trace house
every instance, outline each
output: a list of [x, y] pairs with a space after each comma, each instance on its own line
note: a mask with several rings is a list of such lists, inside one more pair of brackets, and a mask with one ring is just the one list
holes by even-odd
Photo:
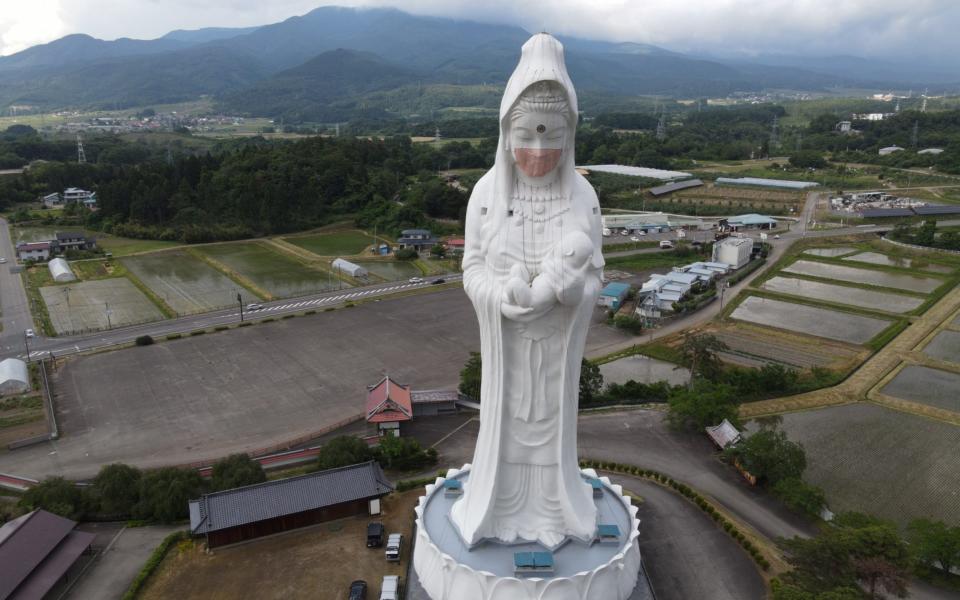
[[23, 242], [16, 244], [16, 250], [17, 256], [21, 261], [34, 260], [48, 260], [51, 254], [53, 243], [49, 241], [43, 241], [41, 242], [31, 242], [27, 243]]
[[66, 260], [62, 258], [54, 258], [48, 262], [48, 268], [54, 281], [57, 282], [66, 282], [75, 281], [76, 277]]
[[376, 425], [378, 435], [400, 435], [400, 423], [411, 420], [413, 416], [412, 400], [409, 386], [396, 383], [387, 375], [375, 385], [368, 388], [366, 407], [366, 422]]
[[397, 239], [398, 249], [412, 248], [418, 252], [429, 249], [437, 243], [437, 241], [429, 230], [421, 229], [408, 229], [401, 232], [401, 237]]
[[56, 243], [56, 251], [61, 252], [66, 252], [72, 250], [88, 250], [95, 247], [95, 239], [87, 237], [84, 233], [75, 231], [67, 231], [63, 232], [57, 232], [55, 237]]
[[705, 428], [707, 434], [718, 448], [722, 450], [728, 446], [737, 444], [741, 439], [741, 433], [726, 418], [718, 425]]
[[455, 256], [462, 255], [465, 249], [465, 238], [451, 238], [446, 241], [446, 245], [447, 249], [450, 254]]
[[331, 268], [338, 273], [344, 273], [355, 278], [364, 278], [368, 276], [368, 270], [361, 266], [343, 259], [342, 258], [338, 258], [331, 262]]
[[629, 284], [618, 282], [610, 282], [601, 291], [598, 300], [598, 305], [607, 307], [613, 310], [618, 310], [628, 295], [630, 290]]
[[96, 534], [76, 530], [77, 523], [41, 509], [37, 509], [10, 521], [0, 527], [0, 600], [56, 598], [63, 594], [65, 588], [79, 576], [86, 562], [80, 560], [82, 556], [91, 554], [90, 549]]
[[733, 269], [738, 269], [749, 263], [753, 250], [753, 240], [750, 238], [735, 238], [731, 237], [716, 242], [713, 247], [713, 262], [729, 264]]
[[63, 204], [81, 203], [87, 205], [91, 203], [95, 205], [96, 203], [96, 193], [78, 188], [71, 187], [64, 190], [62, 196]]
[[43, 196], [41, 200], [44, 206], [51, 208], [58, 207], [63, 205], [63, 199], [59, 193], [55, 192], [50, 194]]
[[189, 502], [190, 530], [194, 536], [205, 536], [208, 549], [275, 534], [350, 516], [381, 514], [380, 499], [395, 489], [393, 485], [388, 481], [378, 463], [371, 461], [354, 465], [206, 494], [200, 498]]
[[30, 379], [26, 363], [22, 360], [15, 358], [8, 358], [0, 361], [0, 395], [20, 394], [29, 391], [30, 387]]

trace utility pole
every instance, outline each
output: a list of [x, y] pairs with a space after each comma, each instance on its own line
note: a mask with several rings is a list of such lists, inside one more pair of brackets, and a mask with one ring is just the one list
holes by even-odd
[[108, 322], [108, 330], [112, 329], [112, 325], [111, 318], [112, 311], [109, 308], [109, 303], [105, 301], [105, 312]]
[[240, 292], [238, 290], [237, 296], [237, 300], [239, 305], [240, 317], [240, 322], [244, 321], [243, 307], [242, 296]]
[[27, 333], [28, 332], [24, 331], [24, 340], [26, 352], [26, 359], [27, 363], [29, 363], [31, 358]]
[[86, 159], [81, 136], [78, 132], [77, 136], [77, 140], [78, 164], [86, 164]]

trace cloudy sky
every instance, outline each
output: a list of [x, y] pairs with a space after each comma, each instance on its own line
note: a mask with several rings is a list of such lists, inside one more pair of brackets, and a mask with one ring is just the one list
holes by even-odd
[[[822, 55], [843, 54], [876, 57], [957, 57], [960, 53], [960, 0], [557, 0], [549, 1], [483, 0], [345, 0], [328, 4], [360, 6], [391, 6], [418, 14], [455, 17], [516, 25], [526, 28], [595, 39], [651, 43], [679, 51], [696, 51], [717, 54], [785, 53]], [[0, 17], [0, 56], [71, 33], [86, 33], [105, 40], [121, 37], [156, 38], [171, 30], [218, 26], [246, 26], [267, 24], [306, 12], [325, 2], [318, 0], [4, 0]]]

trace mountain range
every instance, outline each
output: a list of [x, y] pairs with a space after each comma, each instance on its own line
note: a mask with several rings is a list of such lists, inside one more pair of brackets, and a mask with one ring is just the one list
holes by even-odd
[[[326, 6], [284, 21], [255, 28], [211, 28], [189, 31], [177, 30], [155, 40], [118, 39], [110, 42], [77, 33], [0, 59], [0, 110], [9, 105], [30, 106], [45, 110], [64, 108], [123, 108], [191, 100], [203, 95], [216, 97], [221, 108], [251, 115], [288, 118], [292, 121], [341, 119], [359, 105], [366, 94], [412, 86], [502, 84], [515, 66], [521, 46], [531, 33], [517, 27], [413, 15], [394, 9], [360, 9]], [[846, 87], [885, 89], [942, 84], [947, 80], [937, 74], [919, 73], [915, 82], [887, 65], [851, 57], [847, 60], [805, 60], [800, 57], [718, 58], [687, 55], [644, 44], [608, 42], [561, 37], [567, 51], [568, 70], [580, 90], [617, 95], [657, 94], [679, 97], [713, 96], [766, 89], [819, 90]]]

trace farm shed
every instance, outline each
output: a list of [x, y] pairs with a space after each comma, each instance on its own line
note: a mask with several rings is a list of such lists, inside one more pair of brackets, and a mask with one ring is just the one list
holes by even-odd
[[811, 182], [771, 179], [749, 177], [735, 178], [720, 177], [715, 180], [716, 185], [746, 186], [749, 187], [760, 187], [779, 188], [795, 190], [801, 190], [817, 186], [819, 183]]
[[613, 282], [606, 285], [601, 292], [598, 301], [598, 305], [608, 307], [616, 311], [626, 298], [630, 290], [629, 284], [617, 282]]
[[737, 269], [745, 265], [749, 262], [753, 249], [753, 240], [750, 238], [726, 238], [714, 244], [713, 249], [713, 262], [724, 263], [732, 266], [733, 269]]
[[12, 520], [0, 527], [0, 599], [38, 599], [48, 597], [56, 597], [64, 592], [65, 585], [79, 576], [83, 566], [75, 564], [81, 556], [89, 553], [89, 549], [95, 537], [93, 533], [82, 532], [75, 529], [77, 523], [46, 511], [38, 509]]
[[368, 276], [368, 271], [364, 267], [345, 260], [341, 258], [337, 258], [331, 263], [331, 267], [338, 272], [345, 273], [350, 276], [356, 278]]
[[457, 390], [416, 390], [410, 392], [413, 412], [413, 417], [428, 416], [434, 416], [444, 414], [452, 414], [458, 411], [457, 403], [460, 398], [459, 394]]
[[579, 170], [589, 172], [599, 172], [641, 177], [664, 180], [671, 180], [692, 177], [690, 173], [649, 168], [614, 164], [603, 164], [601, 165], [587, 165], [575, 167]]
[[77, 280], [75, 276], [66, 260], [62, 258], [55, 258], [48, 262], [48, 268], [55, 282], [68, 282]]
[[190, 528], [193, 535], [206, 537], [208, 547], [213, 548], [355, 515], [380, 514], [380, 499], [395, 489], [385, 476], [378, 463], [371, 461], [354, 465], [207, 494], [189, 502]]
[[11, 358], [0, 361], [0, 395], [9, 394], [16, 394], [25, 392], [30, 389], [29, 375], [26, 363], [19, 359]]
[[703, 182], [699, 179], [692, 179], [684, 181], [679, 181], [656, 187], [650, 189], [649, 193], [654, 196], [660, 196], [685, 189], [688, 189], [703, 186]]
[[775, 229], [778, 224], [775, 218], [754, 213], [742, 215], [731, 217], [726, 220], [726, 227], [733, 230], [746, 229]]

